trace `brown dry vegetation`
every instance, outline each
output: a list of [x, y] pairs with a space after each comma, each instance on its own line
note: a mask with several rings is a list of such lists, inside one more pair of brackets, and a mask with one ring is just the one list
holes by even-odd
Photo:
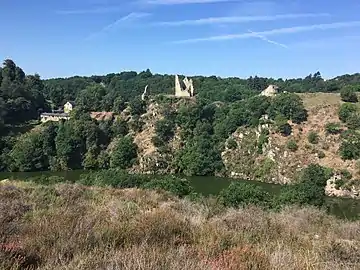
[[43, 186], [19, 182], [7, 182], [0, 185], [0, 269], [26, 269], [27, 265], [38, 264], [38, 269], [214, 269], [225, 270], [240, 269], [360, 269], [360, 222], [350, 222], [338, 220], [318, 210], [311, 208], [289, 208], [279, 213], [267, 212], [255, 207], [240, 209], [225, 209], [210, 198], [198, 204], [185, 199], [179, 199], [165, 193], [135, 189], [122, 190], [98, 188], [87, 188], [77, 185], [64, 184], [52, 186]]

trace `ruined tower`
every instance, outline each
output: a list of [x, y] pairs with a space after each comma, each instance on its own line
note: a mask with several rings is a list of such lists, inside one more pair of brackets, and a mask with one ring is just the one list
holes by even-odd
[[178, 75], [175, 75], [175, 96], [178, 97], [193, 97], [194, 95], [194, 88], [192, 79], [189, 80], [186, 76], [183, 81], [180, 81]]

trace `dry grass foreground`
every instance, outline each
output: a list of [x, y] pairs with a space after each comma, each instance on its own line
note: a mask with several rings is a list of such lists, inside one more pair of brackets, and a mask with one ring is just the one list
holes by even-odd
[[225, 209], [211, 199], [198, 203], [176, 198], [166, 193], [134, 189], [122, 190], [98, 188], [88, 188], [77, 185], [63, 184], [52, 186], [44, 186], [20, 182], [8, 182], [0, 184], [0, 269], [31, 269], [27, 266], [36, 266], [40, 269], [174, 269], [209, 269], [213, 270], [248, 269], [360, 269], [360, 222], [350, 222], [339, 220], [313, 208], [288, 208], [279, 213], [267, 212], [255, 207], [240, 209]]

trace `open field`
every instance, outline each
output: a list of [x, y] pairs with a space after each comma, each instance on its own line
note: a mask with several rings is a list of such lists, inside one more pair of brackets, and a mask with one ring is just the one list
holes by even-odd
[[21, 264], [20, 269], [25, 269], [26, 265], [37, 265], [39, 269], [204, 269], [222, 270], [241, 269], [360, 269], [360, 222], [350, 222], [339, 220], [313, 208], [289, 208], [277, 213], [264, 211], [254, 206], [236, 210], [224, 208], [212, 199], [196, 203], [185, 199], [178, 199], [166, 193], [133, 189], [120, 190], [101, 188], [87, 188], [77, 185], [63, 184], [52, 186], [41, 186], [28, 183], [8, 181], [0, 185], [0, 221], [1, 233], [0, 269], [15, 269], [16, 264]]

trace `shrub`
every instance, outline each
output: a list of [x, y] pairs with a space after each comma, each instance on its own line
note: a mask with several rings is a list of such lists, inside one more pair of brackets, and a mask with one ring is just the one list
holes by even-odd
[[352, 113], [347, 119], [346, 123], [348, 128], [351, 129], [360, 129], [360, 115], [357, 111], [357, 113]]
[[188, 180], [172, 176], [168, 176], [160, 179], [154, 179], [142, 185], [143, 188], [150, 189], [159, 189], [163, 190], [168, 191], [180, 197], [183, 197], [189, 195], [193, 192], [193, 189]]
[[342, 158], [342, 159], [346, 160], [359, 159], [360, 157], [360, 134], [357, 132], [353, 130], [348, 130], [341, 135], [342, 139], [342, 141], [339, 151], [340, 149], [340, 154]]
[[352, 114], [357, 112], [357, 106], [354, 104], [349, 103], [346, 103], [342, 104], [339, 110], [339, 119], [343, 122], [347, 122], [348, 119]]
[[313, 205], [318, 207], [323, 205], [325, 201], [325, 194], [324, 187], [317, 186], [317, 185], [308, 181], [303, 181], [303, 182], [293, 185], [286, 186], [282, 187], [279, 197], [276, 200], [276, 204], [282, 206], [280, 205], [288, 204], [309, 205]]
[[119, 170], [102, 170], [104, 171], [92, 172], [80, 175], [79, 183], [89, 186], [95, 185], [98, 186], [108, 186], [118, 188], [130, 188], [139, 187], [149, 180], [147, 176], [129, 174], [125, 171]]
[[345, 185], [345, 181], [342, 179], [337, 179], [335, 182], [335, 189], [339, 190], [339, 189]]
[[341, 89], [340, 94], [342, 101], [346, 102], [350, 102], [354, 103], [358, 102], [358, 99], [355, 90], [352, 86], [346, 86]]
[[158, 121], [157, 121], [155, 125], [155, 131], [157, 136], [162, 140], [166, 142], [167, 141], [171, 139], [174, 135], [174, 131], [175, 125], [174, 121], [171, 121], [167, 119], [163, 119]]
[[340, 171], [341, 179], [348, 180], [350, 180], [352, 178], [352, 174], [347, 170], [345, 169], [343, 169]]
[[155, 147], [159, 148], [160, 147], [164, 146], [165, 144], [163, 140], [156, 135], [154, 136], [153, 136], [151, 140]]
[[227, 147], [230, 149], [236, 149], [238, 146], [237, 142], [232, 138], [230, 138], [227, 142]]
[[281, 115], [278, 115], [275, 119], [275, 123], [277, 131], [282, 134], [282, 135], [287, 136], [291, 135], [292, 129], [292, 128], [288, 122], [287, 121], [285, 117]]
[[313, 144], [317, 144], [319, 141], [319, 137], [317, 133], [313, 131], [310, 131], [307, 138], [308, 138], [309, 143]]
[[234, 181], [229, 186], [229, 187], [221, 191], [219, 196], [221, 201], [225, 206], [234, 207], [238, 207], [247, 205], [251, 204], [256, 205], [265, 206], [269, 203], [270, 199], [270, 195], [260, 187], [254, 184], [250, 184]]
[[327, 123], [325, 127], [325, 129], [328, 134], [333, 134], [333, 135], [341, 133], [342, 131], [340, 124], [341, 123], [335, 123], [331, 122], [333, 123]]
[[262, 155], [263, 149], [264, 144], [268, 143], [269, 137], [268, 139], [269, 131], [270, 130], [265, 129], [263, 130], [262, 130], [258, 140], [257, 146], [258, 148], [257, 152]]
[[297, 152], [298, 146], [295, 140], [292, 139], [287, 142], [287, 147], [290, 151], [295, 152], [296, 150]]
[[319, 151], [317, 154], [318, 158], [321, 159], [325, 158], [325, 153], [323, 151]]

